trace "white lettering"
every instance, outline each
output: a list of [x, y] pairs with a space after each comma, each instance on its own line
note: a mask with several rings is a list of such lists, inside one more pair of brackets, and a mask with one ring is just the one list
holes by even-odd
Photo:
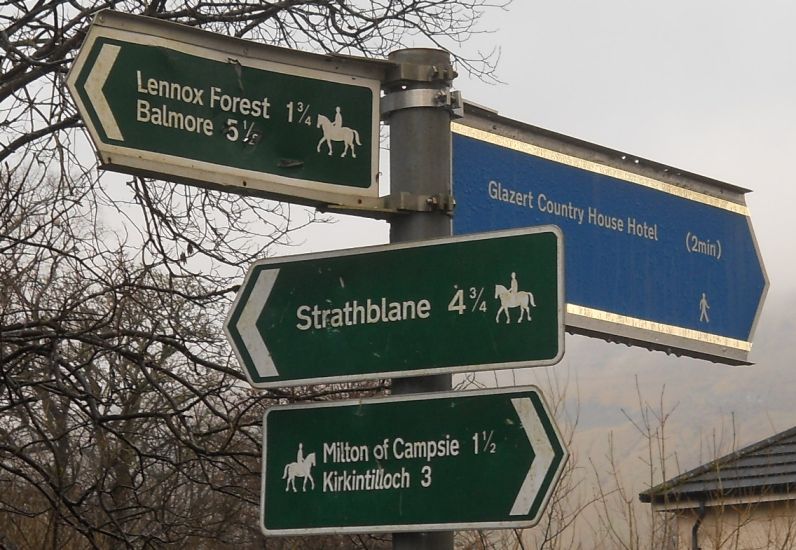
[[584, 215], [584, 209], [573, 205], [572, 202], [562, 203], [551, 200], [544, 194], [540, 193], [537, 198], [537, 203], [539, 210], [545, 213], [570, 219], [577, 222], [579, 225], [583, 223]]
[[629, 234], [657, 241], [658, 239], [658, 228], [657, 224], [650, 225], [645, 222], [638, 222], [634, 217], [627, 217], [627, 231]]
[[624, 232], [624, 222], [622, 219], [612, 216], [604, 214], [593, 207], [589, 207], [588, 212], [588, 223], [601, 227], [621, 232]]
[[223, 111], [255, 117], [261, 117], [269, 120], [270, 116], [268, 109], [271, 105], [266, 96], [260, 100], [255, 100], [248, 98], [233, 96], [224, 93], [220, 88], [214, 86], [210, 88], [210, 108], [219, 108]]
[[164, 80], [159, 80], [152, 78], [146, 79], [146, 86], [143, 85], [143, 78], [140, 70], [136, 71], [137, 90], [139, 93], [178, 100], [188, 104], [204, 105], [203, 101], [203, 97], [204, 90], [190, 86]]
[[200, 133], [209, 136], [213, 136], [213, 124], [212, 120], [185, 114], [168, 108], [166, 105], [157, 106], [153, 106], [147, 100], [138, 99], [136, 103], [136, 121], [184, 131], [191, 133]]
[[492, 180], [488, 182], [488, 191], [490, 198], [503, 202], [533, 209], [533, 191], [524, 192], [514, 190], [503, 186], [501, 182]]
[[394, 439], [392, 447], [393, 455], [397, 460], [406, 459], [423, 458], [429, 462], [433, 459], [439, 457], [450, 457], [459, 455], [460, 447], [459, 441], [446, 434], [445, 438], [437, 440], [415, 441], [406, 441], [400, 437]]
[[309, 329], [312, 325], [311, 317], [305, 313], [311, 309], [309, 306], [303, 305], [298, 308], [296, 314], [301, 322], [305, 323], [302, 327], [302, 323], [299, 323], [295, 326], [300, 330], [305, 330]]
[[411, 476], [403, 466], [399, 472], [387, 472], [382, 468], [373, 468], [359, 473], [355, 470], [333, 471], [325, 471], [323, 477], [323, 492], [373, 491], [395, 489], [403, 489], [411, 487]]
[[432, 305], [428, 299], [396, 301], [390, 301], [386, 298], [375, 300], [368, 298], [363, 305], [356, 300], [345, 302], [342, 307], [321, 308], [317, 305], [301, 305], [296, 309], [297, 329], [303, 331], [312, 329], [341, 328], [365, 324], [372, 324], [409, 321], [417, 319], [428, 319], [431, 315]]

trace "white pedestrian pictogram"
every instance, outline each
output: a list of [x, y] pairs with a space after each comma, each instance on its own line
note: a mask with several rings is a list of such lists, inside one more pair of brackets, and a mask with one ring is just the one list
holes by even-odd
[[700, 311], [700, 322], [704, 322], [708, 323], [710, 322], [708, 314], [708, 310], [710, 309], [710, 305], [709, 305], [705, 294], [703, 291], [701, 299], [699, 303]]
[[302, 491], [306, 491], [307, 479], [311, 484], [311, 488], [314, 489], [314, 480], [311, 474], [311, 470], [316, 464], [316, 456], [314, 452], [304, 457], [303, 452], [303, 443], [299, 443], [296, 462], [289, 463], [284, 467], [283, 479], [287, 479], [285, 492], [292, 488], [293, 492], [297, 492], [295, 485], [295, 477], [303, 477]]
[[336, 109], [336, 113], [333, 121], [320, 113], [317, 117], [317, 122], [316, 127], [321, 128], [323, 132], [323, 136], [318, 143], [316, 150], [320, 153], [322, 144], [326, 141], [328, 148], [328, 155], [332, 155], [333, 152], [332, 141], [342, 141], [344, 144], [344, 149], [340, 157], [345, 157], [350, 147], [352, 157], [356, 159], [354, 144], [362, 146], [357, 130], [342, 125], [342, 115], [339, 105]]
[[499, 322], [501, 313], [505, 313], [506, 323], [510, 323], [510, 317], [509, 308], [520, 307], [520, 316], [517, 322], [522, 322], [524, 316], [526, 316], [528, 321], [531, 321], [530, 307], [536, 307], [532, 292], [518, 290], [518, 284], [515, 272], [511, 272], [511, 284], [508, 290], [505, 286], [498, 284], [495, 287], [495, 298], [500, 300], [501, 305], [496, 316], [496, 322]]

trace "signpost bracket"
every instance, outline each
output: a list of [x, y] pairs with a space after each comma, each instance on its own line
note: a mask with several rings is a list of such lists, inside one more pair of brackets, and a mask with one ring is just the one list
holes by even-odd
[[381, 98], [381, 116], [385, 123], [389, 124], [390, 115], [395, 111], [413, 108], [440, 108], [450, 111], [453, 119], [464, 117], [464, 103], [460, 91], [447, 88], [413, 88], [392, 92]]
[[446, 193], [428, 194], [415, 194], [407, 192], [397, 192], [371, 201], [361, 201], [361, 205], [354, 205], [328, 204], [318, 208], [321, 212], [329, 212], [381, 219], [386, 219], [393, 216], [417, 212], [439, 212], [452, 216], [455, 206], [455, 200], [452, 194]]
[[[410, 84], [415, 84], [419, 82], [443, 84], [449, 83], [457, 77], [457, 73], [448, 60], [443, 60], [438, 57], [439, 63], [431, 63], [415, 62], [421, 58], [415, 57], [414, 61], [405, 61], [393, 62], [387, 73], [384, 83], [387, 86], [392, 87]], [[425, 51], [434, 52], [438, 50], [423, 50], [422, 48], [412, 49], [420, 55]], [[427, 56], [426, 59], [431, 58]]]

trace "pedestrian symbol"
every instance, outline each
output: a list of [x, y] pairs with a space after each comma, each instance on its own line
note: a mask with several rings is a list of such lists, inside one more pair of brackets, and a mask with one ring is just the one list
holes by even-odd
[[706, 296], [707, 295], [703, 291], [701, 299], [699, 303], [700, 311], [700, 322], [704, 322], [708, 323], [710, 322], [708, 314], [708, 310], [710, 309]]

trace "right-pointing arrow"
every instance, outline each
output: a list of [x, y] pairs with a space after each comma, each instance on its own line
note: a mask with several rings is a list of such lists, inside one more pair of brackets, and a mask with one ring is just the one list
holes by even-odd
[[511, 401], [529, 440], [535, 455], [530, 467], [512, 507], [509, 515], [528, 515], [533, 503], [538, 494], [555, 457], [555, 452], [545, 431], [540, 418], [530, 398], [515, 398]]
[[114, 117], [109, 104], [104, 94], [103, 89], [120, 51], [120, 46], [109, 44], [103, 44], [100, 52], [86, 80], [85, 89], [89, 99], [108, 138], [120, 141], [124, 140], [123, 136]]
[[[255, 370], [260, 377], [273, 377], [279, 374], [274, 363], [273, 359], [257, 326], [257, 320], [261, 314], [270, 295], [279, 273], [279, 269], [254, 271], [256, 279], [235, 327], [239, 334]], [[241, 364], [246, 365], [246, 361], [241, 357], [241, 353], [236, 349]], [[225, 328], [229, 334], [229, 328], [225, 323]], [[233, 313], [237, 308], [233, 307]]]

